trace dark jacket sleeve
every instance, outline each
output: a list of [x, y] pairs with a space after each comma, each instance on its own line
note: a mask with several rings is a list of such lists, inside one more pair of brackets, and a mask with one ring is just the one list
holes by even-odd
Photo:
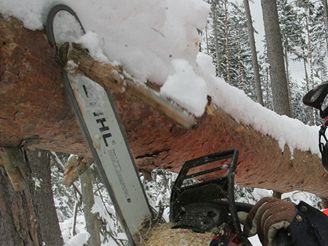
[[328, 246], [328, 217], [320, 211], [312, 207], [305, 202], [301, 202], [296, 206], [297, 210], [297, 214], [290, 226], [290, 230], [293, 244], [291, 245], [300, 246]]

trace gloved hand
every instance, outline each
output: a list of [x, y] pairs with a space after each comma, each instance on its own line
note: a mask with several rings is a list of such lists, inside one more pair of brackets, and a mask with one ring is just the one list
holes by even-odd
[[275, 245], [275, 237], [278, 231], [282, 229], [287, 229], [290, 224], [294, 219], [296, 215], [296, 209], [293, 203], [274, 198], [267, 197], [260, 200], [252, 209], [249, 213], [246, 219], [245, 229], [245, 233], [249, 236], [255, 235], [257, 232], [261, 242], [264, 246], [268, 246]]

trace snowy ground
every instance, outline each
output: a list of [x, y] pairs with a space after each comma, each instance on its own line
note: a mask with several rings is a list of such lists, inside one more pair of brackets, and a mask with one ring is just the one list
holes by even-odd
[[71, 233], [73, 225], [73, 218], [66, 219], [64, 222], [60, 223], [60, 226], [62, 233], [63, 238], [66, 246], [80, 246], [87, 242], [89, 235], [86, 230], [85, 227], [85, 221], [84, 217], [81, 213], [77, 218], [76, 223], [76, 235], [72, 238]]

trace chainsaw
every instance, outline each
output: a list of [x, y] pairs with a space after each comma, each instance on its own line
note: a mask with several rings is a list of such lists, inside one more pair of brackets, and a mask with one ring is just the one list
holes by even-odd
[[216, 231], [215, 240], [225, 245], [251, 245], [247, 238], [243, 234], [237, 212], [249, 212], [252, 207], [250, 204], [236, 202], [234, 194], [234, 178], [238, 160], [238, 150], [232, 150], [216, 153], [204, 156], [185, 162], [172, 188], [170, 202], [170, 220], [173, 224], [173, 228], [187, 228], [200, 233]]
[[[254, 206], [250, 204], [237, 202], [235, 200], [235, 185], [234, 178], [236, 169], [238, 162], [238, 150], [233, 149], [226, 151], [207, 155], [185, 162], [180, 171], [171, 191], [170, 206], [170, 221], [173, 225], [173, 228], [181, 228], [190, 229], [195, 232], [201, 233], [208, 232], [213, 232], [213, 237], [210, 246], [228, 245], [231, 246], [248, 246], [252, 245], [248, 239], [246, 234], [241, 228], [241, 222], [238, 216], [239, 213], [248, 213]], [[290, 239], [286, 231], [281, 230], [277, 233], [276, 240], [278, 246], [285, 246], [290, 245]]]

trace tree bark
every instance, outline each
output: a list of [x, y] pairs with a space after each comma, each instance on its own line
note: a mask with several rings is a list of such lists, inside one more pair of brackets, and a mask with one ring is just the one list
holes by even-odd
[[255, 43], [253, 23], [249, 5], [249, 1], [248, 0], [244, 0], [244, 5], [245, 11], [247, 18], [248, 36], [252, 54], [252, 61], [254, 76], [255, 85], [257, 102], [258, 102], [262, 105], [264, 105], [263, 99], [263, 95], [261, 85], [260, 75], [259, 70], [259, 66], [257, 56], [256, 45]]
[[[232, 148], [239, 149], [240, 153], [239, 164], [236, 175], [236, 179], [239, 184], [257, 187], [273, 189], [280, 191], [303, 190], [313, 192], [323, 197], [328, 196], [326, 186], [328, 182], [328, 177], [321, 165], [319, 157], [303, 151], [295, 150], [292, 160], [288, 147], [282, 153], [277, 141], [256, 131], [249, 126], [235, 120], [222, 110], [211, 104], [207, 108], [206, 113], [197, 120], [198, 127], [194, 129], [185, 129], [177, 125], [174, 121], [147, 104], [128, 90], [124, 93], [113, 92], [112, 96], [118, 113], [126, 130], [129, 144], [139, 169], [150, 170], [158, 167], [177, 171], [185, 161], [199, 156]], [[31, 148], [36, 147], [54, 151], [77, 154], [81, 156], [90, 155], [78, 126], [66, 100], [61, 78], [61, 68], [54, 61], [54, 49], [50, 48], [43, 34], [27, 30], [16, 20], [2, 20], [0, 22], [0, 104], [2, 108], [0, 112], [0, 146], [17, 146], [24, 138]], [[90, 67], [81, 72], [88, 74], [94, 67], [107, 65], [89, 61]], [[102, 84], [108, 91], [113, 82], [109, 79], [106, 84], [105, 80]], [[37, 138], [38, 142], [30, 141]], [[80, 60], [87, 60], [87, 56]]]
[[286, 74], [284, 64], [284, 59], [281, 35], [279, 24], [277, 7], [276, 0], [261, 0], [266, 39], [269, 62], [271, 67], [271, 77], [274, 111], [283, 115], [291, 116], [290, 106], [290, 102], [288, 96], [288, 87], [286, 79]]
[[35, 204], [37, 219], [40, 229], [42, 241], [46, 245], [57, 246], [61, 246], [64, 244], [60, 229], [53, 197], [51, 182], [50, 156], [48, 151], [37, 150], [33, 151], [28, 151], [27, 154], [28, 161], [31, 172], [31, 176], [30, 183], [31, 190], [33, 203]]
[[327, 0], [322, 0], [322, 2], [324, 10], [323, 9], [324, 13], [324, 21], [325, 25], [326, 41], [326, 46], [328, 51], [328, 11]]
[[88, 242], [88, 245], [93, 246], [99, 246], [101, 245], [100, 238], [100, 221], [98, 218], [98, 213], [92, 213], [92, 208], [94, 205], [94, 198], [93, 189], [92, 174], [90, 169], [88, 169], [80, 176], [81, 184], [82, 197], [83, 205], [83, 210], [86, 223], [86, 227], [88, 232], [90, 235]]
[[218, 21], [217, 16], [216, 9], [218, 6], [218, 0], [212, 0], [211, 3], [211, 7], [213, 22], [213, 30], [215, 46], [216, 62], [216, 75], [219, 76], [221, 75], [221, 71], [220, 66], [221, 60], [220, 53], [219, 40]]
[[[291, 98], [291, 86], [290, 82], [289, 67], [289, 62], [288, 49], [287, 45], [288, 46], [287, 40], [286, 38], [286, 42], [284, 46], [284, 57], [286, 73], [286, 77], [288, 92], [288, 98]], [[293, 115], [293, 113], [291, 109], [291, 118]]]
[[[40, 230], [35, 212], [34, 205], [32, 201], [33, 197], [29, 186], [25, 186], [23, 191], [19, 192], [15, 192], [3, 167], [0, 164], [0, 246], [15, 246], [19, 245], [30, 246], [37, 246], [41, 245], [41, 235]], [[21, 153], [19, 158], [23, 158], [23, 154]]]
[[208, 23], [207, 21], [205, 28], [205, 36], [206, 50], [206, 54], [210, 54], [209, 51], [209, 47], [208, 32]]
[[229, 23], [228, 19], [229, 15], [228, 6], [228, 0], [224, 0], [224, 53], [226, 60], [225, 59], [226, 65], [226, 79], [225, 77], [226, 82], [230, 84], [231, 82], [231, 70], [230, 53], [230, 49], [229, 34], [230, 30], [229, 29]]
[[[268, 56], [269, 62], [270, 64], [272, 92], [273, 96], [273, 107], [275, 112], [282, 115], [292, 116], [291, 111], [289, 93], [289, 87], [287, 79], [286, 72], [284, 64], [284, 54], [283, 50], [281, 33], [279, 24], [278, 13], [277, 9], [276, 0], [261, 0], [262, 10], [265, 29], [265, 34], [267, 46]], [[273, 194], [275, 198], [281, 198], [281, 193], [276, 189]]]

